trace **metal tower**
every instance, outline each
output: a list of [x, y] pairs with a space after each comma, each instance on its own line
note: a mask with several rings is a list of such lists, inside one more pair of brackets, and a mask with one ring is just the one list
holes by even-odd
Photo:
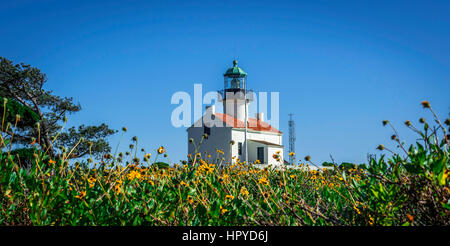
[[[295, 123], [293, 119], [292, 118], [293, 114], [292, 113], [288, 115], [290, 118], [288, 122], [289, 128], [289, 153], [294, 152], [295, 154], [295, 139], [296, 141], [295, 132]], [[292, 165], [295, 157], [293, 155], [289, 155], [289, 161]]]

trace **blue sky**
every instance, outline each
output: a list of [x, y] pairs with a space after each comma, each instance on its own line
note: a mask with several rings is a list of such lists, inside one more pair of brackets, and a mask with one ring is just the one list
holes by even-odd
[[[16, 62], [23, 62], [40, 68], [48, 77], [47, 88], [59, 95], [72, 97], [83, 106], [83, 110], [69, 118], [69, 125], [107, 123], [114, 129], [129, 128], [122, 146], [127, 146], [134, 135], [139, 137], [139, 145], [149, 151], [164, 145], [173, 161], [183, 160], [187, 151], [187, 134], [185, 128], [174, 128], [170, 122], [171, 112], [177, 106], [170, 103], [172, 94], [178, 91], [193, 93], [193, 83], [202, 83], [204, 92], [221, 89], [223, 82], [222, 75], [235, 58], [248, 74], [248, 87], [258, 91], [280, 91], [280, 130], [285, 132], [284, 142], [287, 147], [287, 122], [289, 113], [294, 113], [297, 134], [296, 151], [299, 158], [309, 154], [316, 163], [330, 160], [330, 153], [336, 161], [364, 162], [368, 153], [377, 153], [376, 146], [381, 143], [396, 149], [390, 138], [391, 130], [382, 126], [380, 121], [387, 119], [397, 126], [401, 137], [410, 142], [417, 138], [402, 125], [405, 120], [411, 120], [415, 125], [421, 116], [431, 120], [431, 115], [420, 107], [420, 100], [429, 100], [442, 119], [447, 118], [450, 104], [450, 5], [449, 1], [194, 1], [32, 1], [17, 0], [0, 2], [0, 55]], [[118, 134], [110, 139], [114, 149], [120, 138]]]

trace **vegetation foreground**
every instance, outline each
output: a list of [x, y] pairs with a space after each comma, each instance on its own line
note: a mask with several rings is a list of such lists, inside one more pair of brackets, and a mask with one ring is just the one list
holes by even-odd
[[[199, 153], [178, 164], [170, 166], [160, 161], [168, 158], [163, 146], [154, 153], [146, 153], [144, 149], [138, 150], [138, 139], [134, 137], [127, 153], [107, 154], [96, 163], [90, 158], [85, 161], [69, 164], [69, 158], [80, 144], [86, 144], [83, 137], [69, 149], [63, 147], [57, 153], [49, 154], [49, 148], [35, 140], [32, 144], [31, 166], [27, 166], [22, 163], [25, 157], [12, 149], [15, 127], [23, 120], [19, 114], [13, 123], [5, 123], [6, 99], [3, 108], [0, 166], [0, 225], [7, 225], [449, 225], [450, 208], [448, 179], [449, 157], [448, 137], [446, 129], [450, 123], [448, 118], [443, 126], [427, 101], [422, 102], [423, 107], [431, 111], [437, 126], [431, 127], [423, 118], [419, 120], [424, 129], [419, 131], [410, 121], [405, 121], [406, 126], [420, 135], [421, 140], [406, 149], [396, 131], [388, 121], [383, 121], [383, 125], [392, 127], [394, 134], [391, 139], [398, 144], [400, 155], [380, 145], [377, 149], [391, 152], [390, 157], [370, 158], [367, 164], [361, 165], [326, 163], [327, 168], [311, 169], [314, 164], [309, 156], [305, 157], [305, 163], [295, 163], [284, 169], [262, 168], [234, 159], [226, 166], [222, 149], [214, 153]], [[280, 156], [274, 155], [275, 159], [282, 161]], [[58, 141], [56, 136], [50, 146]]]

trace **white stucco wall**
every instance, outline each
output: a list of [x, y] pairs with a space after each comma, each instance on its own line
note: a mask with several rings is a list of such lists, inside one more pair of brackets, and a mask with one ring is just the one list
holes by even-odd
[[[204, 133], [204, 127], [198, 127], [192, 126], [187, 129], [188, 135], [188, 154], [195, 155], [195, 144], [189, 143], [189, 139], [193, 138], [195, 143], [198, 147], [198, 152], [202, 154], [203, 157], [210, 153], [211, 159], [215, 162], [216, 157], [225, 157], [225, 162], [229, 161], [229, 157], [231, 136], [231, 127], [211, 127], [210, 132], [208, 139], [204, 139], [202, 143], [199, 145], [200, 142]], [[224, 155], [217, 156], [217, 149], [223, 150]]]
[[[280, 155], [283, 157], [283, 148], [274, 146], [266, 145], [256, 142], [248, 141], [248, 147], [249, 151], [248, 160], [250, 162], [255, 162], [257, 159], [257, 147], [265, 147], [264, 158], [265, 163], [275, 165], [280, 163], [273, 159], [272, 155], [277, 151], [281, 151]], [[234, 146], [232, 146], [232, 156], [236, 156], [242, 160], [246, 159], [245, 158], [245, 147], [244, 143], [245, 137], [245, 129], [232, 129], [231, 138], [236, 142]], [[266, 132], [259, 132], [248, 130], [247, 137], [248, 140], [256, 140], [268, 142], [279, 145], [282, 145], [282, 135], [274, 133]], [[241, 156], [238, 155], [238, 142], [243, 142], [243, 150]]]

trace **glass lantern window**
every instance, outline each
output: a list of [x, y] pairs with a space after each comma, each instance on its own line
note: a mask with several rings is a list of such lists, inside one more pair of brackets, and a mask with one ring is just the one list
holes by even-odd
[[225, 78], [225, 86], [226, 90], [228, 88], [235, 89], [244, 88], [244, 86], [245, 78]]

